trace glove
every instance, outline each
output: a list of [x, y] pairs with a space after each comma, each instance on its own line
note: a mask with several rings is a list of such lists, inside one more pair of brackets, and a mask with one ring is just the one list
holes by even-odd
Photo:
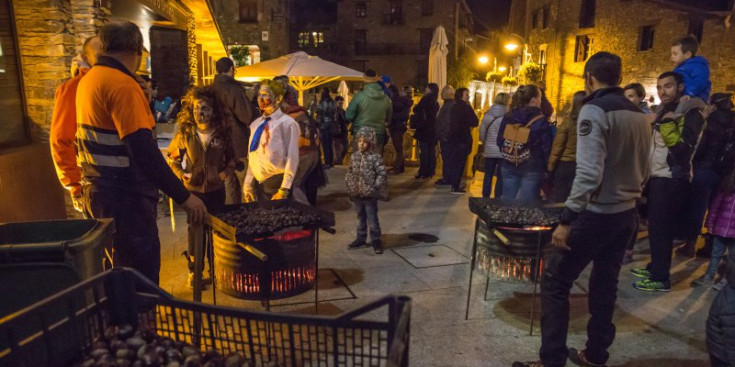
[[243, 192], [242, 199], [244, 203], [256, 202], [256, 197], [255, 193], [251, 190], [244, 190]]
[[289, 195], [290, 191], [289, 189], [281, 188], [280, 188], [277, 193], [272, 196], [271, 200], [280, 200], [287, 199]]

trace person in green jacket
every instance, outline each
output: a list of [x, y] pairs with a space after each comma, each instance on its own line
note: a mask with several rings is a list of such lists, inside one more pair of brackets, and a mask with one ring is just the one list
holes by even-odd
[[363, 90], [355, 94], [348, 107], [345, 115], [346, 119], [352, 123], [351, 128], [352, 135], [356, 137], [356, 132], [363, 127], [370, 127], [374, 129], [376, 134], [377, 145], [374, 150], [378, 153], [382, 155], [383, 149], [387, 141], [386, 126], [390, 122], [392, 115], [392, 104], [390, 99], [386, 96], [381, 87], [377, 82], [377, 73], [373, 70], [366, 70], [365, 75], [369, 82], [363, 87]]

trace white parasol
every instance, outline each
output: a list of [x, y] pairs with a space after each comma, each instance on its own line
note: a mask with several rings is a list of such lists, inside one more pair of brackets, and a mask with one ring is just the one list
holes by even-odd
[[338, 95], [340, 95], [344, 100], [343, 106], [348, 106], [349, 104], [350, 97], [349, 93], [349, 89], [346, 82], [344, 80], [342, 81], [341, 81], [337, 90]]
[[440, 91], [447, 83], [447, 68], [448, 40], [444, 27], [439, 25], [435, 30], [431, 43], [429, 54], [428, 82], [435, 83], [439, 86]]

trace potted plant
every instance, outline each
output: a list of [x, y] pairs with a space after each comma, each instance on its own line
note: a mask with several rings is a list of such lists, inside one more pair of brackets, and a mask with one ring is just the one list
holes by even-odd
[[521, 65], [518, 75], [522, 78], [528, 83], [539, 84], [543, 76], [543, 71], [542, 67], [538, 64], [534, 62], [528, 62]]

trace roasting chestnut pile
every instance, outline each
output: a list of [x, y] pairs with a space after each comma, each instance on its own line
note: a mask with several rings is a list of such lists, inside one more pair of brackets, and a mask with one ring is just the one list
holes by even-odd
[[559, 223], [559, 217], [564, 208], [537, 208], [518, 206], [503, 206], [492, 203], [488, 203], [483, 206], [488, 214], [488, 221], [496, 223], [537, 226], [552, 226]]
[[106, 329], [103, 336], [93, 344], [90, 353], [79, 363], [74, 364], [75, 367], [249, 367], [255, 366], [238, 353], [234, 353], [224, 356], [214, 349], [204, 353], [189, 344], [162, 337], [145, 328], [141, 327], [136, 331], [129, 325], [117, 327], [110, 327]]
[[237, 235], [253, 236], [263, 234], [276, 232], [285, 228], [296, 226], [308, 226], [320, 224], [321, 218], [317, 215], [309, 213], [304, 213], [292, 207], [284, 207], [271, 209], [259, 208], [253, 208], [239, 207], [241, 208], [218, 215], [219, 218], [231, 226], [235, 227]]

